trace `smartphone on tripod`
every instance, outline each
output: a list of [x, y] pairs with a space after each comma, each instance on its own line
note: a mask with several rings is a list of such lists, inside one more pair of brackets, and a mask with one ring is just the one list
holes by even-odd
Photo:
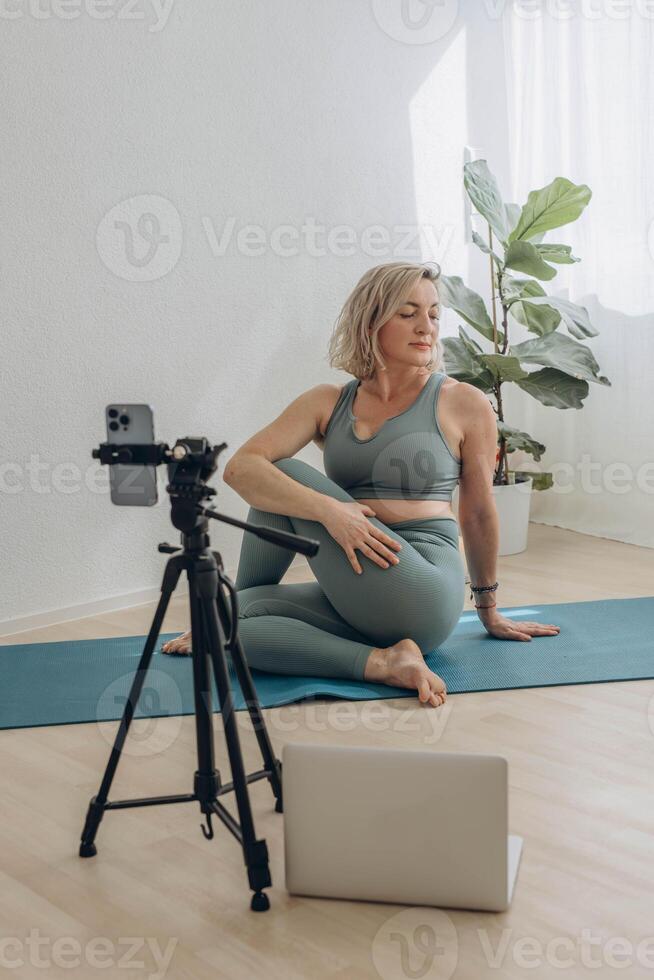
[[[155, 465], [121, 464], [110, 465], [110, 495], [113, 504], [127, 506], [154, 506], [157, 502], [157, 474]], [[154, 424], [152, 407], [147, 404], [109, 404], [105, 409], [107, 437], [107, 442], [117, 446], [129, 444], [148, 445], [154, 443]]]

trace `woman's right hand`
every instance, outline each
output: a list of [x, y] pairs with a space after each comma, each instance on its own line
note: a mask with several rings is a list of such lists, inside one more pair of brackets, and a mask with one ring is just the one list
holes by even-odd
[[386, 568], [392, 564], [396, 564], [400, 561], [395, 553], [403, 546], [369, 521], [367, 516], [375, 516], [375, 512], [367, 505], [352, 502], [334, 501], [322, 523], [331, 535], [344, 550], [355, 572], [361, 575], [362, 569], [354, 550], [359, 550], [382, 568]]

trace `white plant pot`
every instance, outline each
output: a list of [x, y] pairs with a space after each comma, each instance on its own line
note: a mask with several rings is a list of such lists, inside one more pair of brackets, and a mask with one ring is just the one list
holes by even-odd
[[529, 477], [512, 484], [493, 486], [492, 490], [495, 500], [499, 523], [499, 547], [498, 554], [502, 556], [523, 552], [527, 546], [529, 516], [533, 479]]

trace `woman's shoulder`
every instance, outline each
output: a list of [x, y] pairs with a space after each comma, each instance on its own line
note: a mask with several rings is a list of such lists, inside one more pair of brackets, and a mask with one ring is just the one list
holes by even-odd
[[328, 406], [331, 404], [333, 406], [347, 386], [351, 384], [353, 379], [340, 383], [323, 383], [316, 386], [314, 390], [318, 398]]
[[451, 448], [456, 447], [452, 454], [461, 458], [463, 443], [469, 433], [479, 428], [479, 422], [485, 413], [494, 417], [494, 410], [488, 397], [482, 390], [469, 383], [446, 376], [441, 384], [442, 396], [438, 398], [437, 418]]
[[475, 386], [467, 382], [460, 381], [448, 375], [444, 375], [444, 379], [441, 385], [443, 392], [448, 392], [448, 401], [455, 405], [463, 410], [469, 409], [474, 411], [484, 404], [488, 399], [484, 392]]
[[330, 418], [342, 394], [348, 385], [357, 379], [351, 379], [342, 383], [322, 383], [315, 388], [320, 408], [320, 422], [319, 429], [320, 437], [324, 439], [324, 433]]

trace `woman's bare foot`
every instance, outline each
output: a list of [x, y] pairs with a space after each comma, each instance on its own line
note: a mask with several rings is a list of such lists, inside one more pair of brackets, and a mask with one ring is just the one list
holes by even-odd
[[445, 682], [441, 678], [427, 667], [419, 647], [413, 640], [406, 638], [387, 648], [374, 648], [367, 661], [364, 672], [364, 679], [394, 686], [417, 689], [420, 702], [433, 706], [440, 706], [447, 698]]
[[191, 630], [185, 632], [175, 639], [168, 641], [162, 645], [162, 652], [169, 654], [191, 654]]

